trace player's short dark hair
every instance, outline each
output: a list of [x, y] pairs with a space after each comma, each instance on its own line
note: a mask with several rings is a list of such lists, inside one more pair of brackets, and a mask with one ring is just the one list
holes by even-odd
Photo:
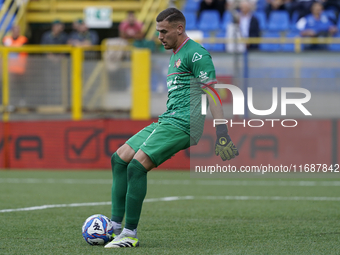
[[156, 19], [157, 22], [167, 21], [170, 23], [176, 22], [180, 22], [184, 24], [184, 28], [185, 27], [186, 21], [184, 16], [182, 12], [179, 10], [175, 8], [168, 8], [159, 13]]

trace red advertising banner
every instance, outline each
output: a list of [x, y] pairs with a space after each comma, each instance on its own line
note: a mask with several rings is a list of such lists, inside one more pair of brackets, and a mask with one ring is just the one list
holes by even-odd
[[[68, 121], [33, 121], [0, 123], [0, 168], [49, 169], [110, 169], [110, 157], [126, 140], [150, 123], [150, 121], [113, 120], [101, 119], [102, 120]], [[272, 128], [270, 122], [260, 128], [238, 125], [229, 128], [230, 135], [240, 151], [240, 155], [229, 163], [236, 166], [246, 165], [275, 164], [302, 164], [321, 163], [329, 164], [334, 163], [334, 157], [340, 158], [340, 150], [336, 150], [340, 141], [339, 133], [340, 125], [334, 125], [339, 121], [323, 120], [298, 120], [298, 125], [293, 128], [286, 128], [277, 123]], [[217, 160], [214, 154], [215, 132], [211, 121], [207, 121], [204, 133], [199, 145], [191, 148], [191, 150], [182, 151], [166, 162], [159, 166], [160, 169], [190, 169], [190, 156], [197, 162], [206, 162], [212, 159]], [[334, 142], [333, 136], [337, 137]]]
[[[259, 165], [283, 166], [311, 164], [332, 164], [332, 149], [334, 146], [334, 142], [332, 138], [332, 120], [297, 120], [298, 124], [294, 127], [286, 127], [282, 126], [281, 121], [275, 121], [275, 123], [268, 121], [264, 121], [264, 125], [260, 127], [250, 127], [247, 120], [242, 125], [243, 119], [236, 122], [240, 123], [229, 127], [229, 133], [233, 141], [241, 154], [233, 160], [224, 162], [221, 159], [217, 160], [213, 157], [215, 142], [215, 129], [212, 121], [206, 121], [204, 133], [198, 146], [191, 148], [191, 167], [194, 165], [217, 165], [215, 164], [236, 166], [238, 169], [242, 166], [261, 166]], [[249, 123], [253, 126], [262, 124], [258, 123]], [[287, 123], [283, 125], [295, 125], [295, 123]], [[201, 146], [202, 142], [206, 146]]]

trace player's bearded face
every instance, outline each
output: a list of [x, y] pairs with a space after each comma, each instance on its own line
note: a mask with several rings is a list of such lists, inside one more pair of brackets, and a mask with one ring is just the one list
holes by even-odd
[[159, 33], [158, 38], [161, 42], [165, 49], [175, 49], [176, 45], [177, 45], [178, 35], [177, 27], [173, 24], [172, 24], [167, 21], [160, 21], [162, 22], [157, 22], [156, 29]]

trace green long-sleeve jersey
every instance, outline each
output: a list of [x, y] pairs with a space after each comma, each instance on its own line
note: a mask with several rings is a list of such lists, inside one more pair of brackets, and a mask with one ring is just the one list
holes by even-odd
[[160, 122], [167, 122], [179, 128], [190, 135], [197, 144], [203, 132], [205, 116], [201, 114], [201, 95], [205, 92], [201, 89], [205, 85], [209, 85], [216, 82], [215, 68], [214, 67], [211, 56], [208, 51], [199, 44], [188, 38], [187, 38], [176, 51], [174, 51], [170, 59], [167, 78], [168, 97], [167, 104], [167, 111], [158, 117]]

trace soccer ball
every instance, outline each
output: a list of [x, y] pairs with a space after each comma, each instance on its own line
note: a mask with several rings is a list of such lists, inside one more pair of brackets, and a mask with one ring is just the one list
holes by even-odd
[[113, 227], [111, 220], [107, 217], [98, 213], [87, 218], [84, 223], [82, 229], [82, 234], [86, 242], [90, 244], [91, 245], [103, 245], [112, 239]]

